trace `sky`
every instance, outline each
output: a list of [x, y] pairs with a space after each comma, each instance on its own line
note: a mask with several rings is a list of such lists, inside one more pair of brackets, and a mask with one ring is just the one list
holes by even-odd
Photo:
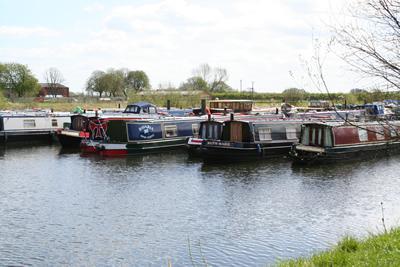
[[[308, 77], [306, 69], [301, 59], [311, 61], [316, 37], [323, 46], [332, 37], [328, 26], [340, 15], [348, 1], [344, 0], [220, 0], [216, 1], [206, 0], [79, 0], [0, 0], [0, 62], [15, 62], [27, 65], [40, 82], [44, 82], [44, 73], [50, 66], [60, 70], [65, 79], [64, 83], [74, 92], [83, 92], [87, 80], [93, 71], [114, 68], [127, 68], [131, 70], [142, 70], [146, 72], [153, 88], [170, 85], [177, 86], [193, 75], [193, 70], [201, 64], [206, 63], [213, 67], [221, 67], [227, 70], [229, 76], [228, 85], [238, 90], [242, 79], [242, 90], [249, 90], [253, 81], [256, 92], [280, 92], [291, 87], [303, 88], [311, 92], [318, 92]], [[365, 86], [360, 78], [333, 53], [323, 52], [324, 62], [324, 74], [331, 91], [344, 92]]]

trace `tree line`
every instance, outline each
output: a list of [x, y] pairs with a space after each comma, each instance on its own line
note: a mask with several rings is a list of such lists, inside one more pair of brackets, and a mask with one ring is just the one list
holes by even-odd
[[86, 83], [86, 91], [90, 94], [97, 93], [100, 97], [105, 96], [110, 96], [114, 97], [118, 96], [122, 96], [128, 97], [129, 92], [137, 92], [145, 90], [150, 88], [150, 84], [149, 79], [147, 75], [144, 71], [140, 70], [133, 71], [126, 69], [110, 69], [106, 71], [97, 70], [93, 72], [89, 78]]

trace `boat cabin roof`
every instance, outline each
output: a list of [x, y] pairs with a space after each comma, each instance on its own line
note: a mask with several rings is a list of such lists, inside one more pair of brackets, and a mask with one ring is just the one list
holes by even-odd
[[128, 104], [128, 106], [137, 106], [143, 109], [145, 108], [152, 107], [156, 107], [156, 106], [148, 102], [142, 101], [138, 102]]
[[364, 122], [355, 122], [347, 123], [343, 121], [332, 121], [328, 122], [304, 122], [303, 125], [308, 126], [313, 126], [311, 125], [319, 126], [330, 127], [359, 126], [381, 126], [396, 125], [400, 125], [400, 121], [388, 121], [382, 122], [378, 121]]
[[251, 100], [211, 100], [208, 102], [213, 103], [217, 103], [215, 102], [222, 103], [237, 103], [235, 102], [242, 103], [252, 103], [255, 101]]

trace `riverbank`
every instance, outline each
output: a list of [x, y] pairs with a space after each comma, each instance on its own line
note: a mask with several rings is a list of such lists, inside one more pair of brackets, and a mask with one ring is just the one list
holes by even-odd
[[281, 267], [294, 266], [400, 266], [400, 228], [390, 230], [386, 233], [371, 236], [366, 239], [361, 240], [351, 237], [345, 237], [334, 247], [330, 250], [316, 254], [308, 258], [301, 258], [282, 262], [277, 265]]

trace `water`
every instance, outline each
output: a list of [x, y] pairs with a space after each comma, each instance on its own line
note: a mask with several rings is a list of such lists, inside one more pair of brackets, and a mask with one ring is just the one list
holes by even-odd
[[372, 232], [382, 231], [380, 202], [384, 203], [386, 227], [399, 225], [400, 211], [400, 174], [399, 156], [368, 160], [363, 162], [315, 167], [295, 167], [287, 159], [267, 160], [221, 165], [205, 163], [196, 159], [191, 159], [182, 151], [114, 159], [104, 159], [96, 157], [83, 157], [75, 153], [62, 153], [58, 146], [37, 146], [29, 148], [9, 148], [0, 150], [0, 265], [69, 265], [80, 266], [87, 265], [108, 266], [112, 265], [133, 266], [167, 266], [169, 260], [175, 266], [204, 266], [205, 261], [212, 266], [266, 266], [282, 259], [309, 255], [314, 252], [328, 248], [346, 234], [365, 236]]

